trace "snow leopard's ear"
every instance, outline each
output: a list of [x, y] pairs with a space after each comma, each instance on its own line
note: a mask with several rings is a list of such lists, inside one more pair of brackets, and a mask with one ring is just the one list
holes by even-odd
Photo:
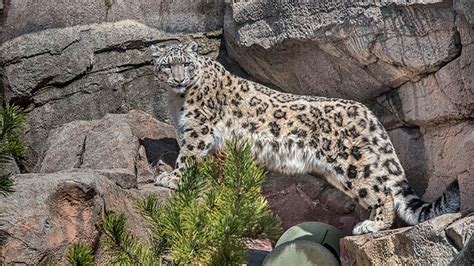
[[190, 43], [186, 45], [185, 50], [186, 52], [191, 53], [196, 53], [198, 48], [198, 44], [194, 41], [191, 41]]
[[151, 54], [152, 52], [152, 57], [155, 59], [157, 59], [164, 55], [164, 54], [166, 50], [166, 48], [162, 47], [156, 47], [155, 45], [151, 45], [150, 48]]

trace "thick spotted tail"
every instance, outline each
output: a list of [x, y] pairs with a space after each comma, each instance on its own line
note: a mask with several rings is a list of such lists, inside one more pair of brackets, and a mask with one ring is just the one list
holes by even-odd
[[458, 181], [452, 183], [442, 195], [432, 203], [426, 203], [416, 196], [406, 181], [400, 182], [397, 187], [392, 193], [394, 197], [395, 208], [399, 216], [407, 223], [413, 225], [430, 219], [446, 213], [451, 213], [458, 212], [460, 208], [460, 197]]

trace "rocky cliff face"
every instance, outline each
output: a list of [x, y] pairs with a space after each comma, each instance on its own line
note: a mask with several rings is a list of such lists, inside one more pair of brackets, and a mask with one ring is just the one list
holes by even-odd
[[[0, 6], [1, 37], [0, 56], [0, 82], [2, 99], [23, 106], [29, 114], [25, 137], [28, 149], [24, 160], [18, 163], [23, 174], [17, 176], [17, 192], [0, 202], [1, 210], [0, 235], [5, 241], [1, 256], [3, 260], [36, 264], [48, 257], [61, 261], [70, 243], [80, 241], [95, 244], [98, 239], [97, 225], [105, 209], [126, 210], [135, 225], [140, 223], [130, 207], [134, 198], [149, 192], [162, 191], [149, 184], [158, 167], [170, 169], [177, 151], [172, 128], [167, 125], [165, 90], [156, 80], [148, 51], [149, 45], [174, 42], [191, 37], [200, 42], [199, 52], [217, 59], [233, 72], [287, 92], [354, 99], [371, 106], [388, 130], [412, 185], [425, 200], [434, 200], [454, 178], [460, 181], [463, 212], [474, 212], [474, 170], [472, 162], [474, 155], [474, 94], [472, 57], [474, 52], [474, 3], [469, 0], [420, 0], [410, 4], [399, 1], [320, 1], [313, 3], [275, 3], [268, 1], [230, 3], [201, 1], [187, 3], [164, 1], [105, 0], [101, 1], [30, 1], [4, 0]], [[288, 177], [273, 175], [266, 183], [264, 191], [271, 205], [288, 227], [305, 220], [317, 220], [333, 224], [348, 234], [352, 226], [366, 215], [348, 198], [329, 187], [325, 181], [308, 176]], [[376, 262], [379, 249], [365, 251], [366, 241], [377, 247], [384, 236], [348, 239], [344, 246], [349, 254], [346, 261]], [[406, 233], [396, 231], [386, 236], [399, 246]], [[460, 239], [466, 238], [473, 227], [460, 226]], [[466, 244], [447, 247], [452, 257]], [[428, 254], [422, 248], [415, 260], [422, 261]], [[58, 221], [68, 220], [65, 227]], [[444, 234], [441, 228], [433, 234]], [[38, 207], [30, 206], [36, 200]], [[144, 234], [138, 227], [135, 232]], [[393, 257], [393, 262], [402, 262]]]
[[472, 55], [473, 16], [472, 1], [440, 1], [416, 1], [412, 4], [394, 4], [401, 1], [319, 1], [308, 4], [297, 4], [261, 2], [237, 3], [227, 7], [224, 26], [225, 38], [229, 54], [245, 70], [258, 80], [274, 85], [284, 91], [300, 94], [311, 94], [353, 99], [363, 102], [371, 106], [389, 131], [409, 179], [418, 193], [428, 200], [436, 198], [446, 185], [458, 178], [461, 183], [465, 210], [474, 207], [469, 179], [474, 176], [472, 165], [474, 139], [472, 118], [474, 114], [474, 99]]
[[[163, 200], [169, 196], [170, 190], [156, 187], [152, 184], [154, 175], [160, 170], [168, 170], [177, 158], [177, 144], [175, 140], [174, 129], [169, 125], [157, 121], [143, 111], [132, 111], [126, 114], [108, 114], [100, 120], [70, 122], [54, 129], [46, 142], [46, 151], [36, 173], [22, 174], [16, 175], [16, 192], [8, 196], [0, 198], [0, 236], [2, 240], [1, 259], [6, 262], [37, 264], [51, 260], [64, 263], [64, 256], [73, 243], [84, 243], [97, 248], [99, 243], [101, 221], [106, 211], [111, 210], [123, 212], [127, 215], [128, 225], [134, 234], [140, 237], [146, 237], [147, 228], [134, 208], [137, 198], [152, 193], [157, 194]], [[103, 254], [98, 259], [106, 259]], [[101, 254], [102, 250], [98, 248], [97, 253]]]
[[[50, 129], [68, 122], [81, 119], [97, 119], [108, 113], [122, 113], [134, 109], [144, 110], [164, 122], [167, 116], [164, 90], [156, 81], [152, 70], [150, 56], [147, 50], [152, 43], [159, 43], [177, 41], [178, 35], [164, 32], [130, 20], [120, 22], [70, 27], [70, 28], [48, 30], [21, 36], [3, 44], [0, 52], [3, 66], [3, 76], [2, 80], [5, 100], [17, 103], [27, 108], [29, 115], [29, 127], [26, 136], [29, 148], [24, 165], [27, 171], [36, 171], [35, 166], [45, 150], [45, 142]], [[219, 40], [198, 32], [192, 36], [202, 43], [202, 52], [216, 55], [219, 50]]]

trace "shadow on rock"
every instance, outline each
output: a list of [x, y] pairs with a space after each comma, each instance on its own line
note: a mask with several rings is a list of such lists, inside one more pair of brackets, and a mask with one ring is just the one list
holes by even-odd
[[169, 165], [174, 166], [176, 162], [179, 152], [179, 146], [175, 138], [165, 138], [157, 139], [145, 138], [140, 141], [140, 143], [145, 149], [147, 159], [149, 164], [156, 166], [160, 160]]

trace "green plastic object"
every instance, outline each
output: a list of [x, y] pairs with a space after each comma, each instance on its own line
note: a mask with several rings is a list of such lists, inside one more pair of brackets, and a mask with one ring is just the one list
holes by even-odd
[[315, 265], [328, 266], [340, 266], [339, 262], [335, 255], [323, 246], [312, 241], [300, 239], [282, 244], [275, 248], [265, 259], [262, 266], [288, 266], [292, 265], [299, 266], [311, 266]]
[[312, 242], [317, 243], [325, 247], [334, 254], [338, 257], [340, 256], [339, 241], [343, 236], [342, 232], [338, 229], [330, 225], [318, 222], [305, 222], [294, 226], [288, 229], [279, 239], [276, 245], [278, 247], [283, 244], [297, 240], [307, 240]]

